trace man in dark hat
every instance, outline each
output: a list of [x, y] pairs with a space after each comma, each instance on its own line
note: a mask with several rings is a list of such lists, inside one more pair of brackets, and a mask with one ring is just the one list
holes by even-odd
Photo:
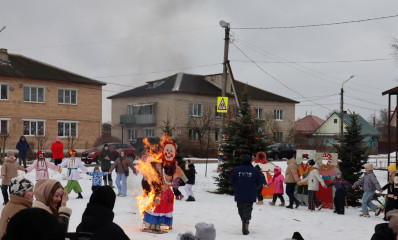
[[234, 188], [235, 201], [237, 202], [238, 211], [242, 221], [242, 231], [243, 235], [249, 235], [249, 222], [251, 219], [251, 215], [253, 207], [253, 203], [256, 202], [257, 189], [262, 183], [260, 172], [252, 165], [252, 155], [244, 155], [242, 159], [242, 164], [239, 166], [234, 168], [231, 174], [230, 181]]

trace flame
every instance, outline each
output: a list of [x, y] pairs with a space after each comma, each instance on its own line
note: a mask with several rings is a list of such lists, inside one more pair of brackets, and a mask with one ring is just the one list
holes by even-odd
[[144, 216], [144, 212], [149, 210], [153, 210], [156, 206], [155, 199], [160, 196], [156, 196], [155, 191], [153, 184], [161, 184], [161, 180], [158, 173], [155, 168], [159, 168], [163, 160], [163, 143], [172, 139], [168, 136], [164, 134], [161, 140], [160, 145], [156, 144], [151, 145], [147, 138], [143, 139], [144, 147], [144, 154], [142, 158], [137, 162], [136, 167], [137, 171], [140, 172], [147, 181], [151, 186], [151, 191], [147, 193], [143, 190], [142, 194], [136, 197], [137, 205], [140, 212], [141, 216]]

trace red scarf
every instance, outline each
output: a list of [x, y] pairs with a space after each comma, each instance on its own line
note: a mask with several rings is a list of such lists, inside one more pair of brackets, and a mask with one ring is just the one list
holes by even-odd
[[272, 181], [274, 182], [276, 177], [277, 177], [282, 174], [280, 173], [282, 172], [276, 172], [273, 176]]

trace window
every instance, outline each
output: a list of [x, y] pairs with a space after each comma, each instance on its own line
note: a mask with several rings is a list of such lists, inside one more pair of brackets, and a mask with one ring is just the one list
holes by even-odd
[[215, 141], [219, 141], [220, 134], [220, 130], [219, 129], [215, 129]]
[[9, 132], [8, 125], [8, 121], [11, 119], [0, 119], [0, 133], [1, 135], [5, 135]]
[[262, 109], [260, 108], [256, 108], [256, 119], [262, 119]]
[[276, 142], [283, 142], [283, 134], [284, 136], [283, 132], [279, 131], [281, 132], [274, 132], [274, 137]]
[[337, 123], [337, 119], [334, 119], [334, 123]]
[[76, 105], [77, 103], [77, 90], [67, 89], [58, 89], [58, 103], [61, 104], [69, 104]]
[[8, 85], [6, 84], [1, 83], [0, 86], [0, 100], [8, 100]]
[[31, 102], [44, 103], [44, 87], [28, 86], [24, 86], [24, 96], [23, 94], [24, 99], [22, 99], [26, 102]]
[[189, 116], [202, 117], [202, 104], [198, 104], [190, 103], [189, 106]]
[[284, 113], [283, 110], [274, 110], [274, 120], [281, 121], [283, 121], [284, 117]]
[[221, 112], [217, 112], [217, 104], [215, 107], [215, 116], [216, 118], [220, 118], [222, 114]]
[[128, 139], [131, 140], [136, 138], [136, 129], [127, 129], [127, 131]]
[[154, 137], [154, 129], [152, 128], [147, 128], [149, 129], [144, 129], [145, 137]]
[[154, 113], [154, 104], [149, 104], [145, 105], [128, 105], [128, 115], [153, 115]]
[[34, 135], [40, 136], [44, 136], [45, 134], [45, 121], [41, 120], [23, 120], [23, 135], [32, 136], [36, 136]]
[[200, 140], [200, 135], [198, 130], [194, 129], [189, 129], [189, 140]]
[[78, 122], [74, 121], [58, 121], [58, 136], [63, 137], [78, 137]]

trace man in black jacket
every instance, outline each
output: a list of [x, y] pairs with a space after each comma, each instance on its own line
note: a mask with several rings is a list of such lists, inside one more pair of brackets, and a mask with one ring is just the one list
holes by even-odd
[[183, 170], [188, 180], [185, 184], [185, 191], [188, 196], [188, 199], [185, 201], [195, 201], [194, 194], [192, 188], [192, 187], [195, 183], [195, 176], [196, 172], [194, 164], [189, 160], [186, 160], [185, 162], [185, 166]]

